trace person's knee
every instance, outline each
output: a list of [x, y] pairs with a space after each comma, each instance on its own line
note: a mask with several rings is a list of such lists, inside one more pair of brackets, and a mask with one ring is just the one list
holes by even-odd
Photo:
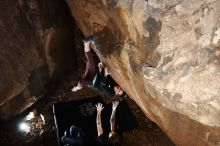
[[90, 50], [90, 42], [85, 42], [84, 45], [84, 50], [85, 52], [89, 52]]

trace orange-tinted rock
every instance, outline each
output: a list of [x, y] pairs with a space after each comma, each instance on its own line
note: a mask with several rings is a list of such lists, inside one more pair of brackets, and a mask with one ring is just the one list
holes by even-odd
[[112, 76], [129, 95], [141, 108], [146, 115], [163, 129], [176, 145], [187, 146], [195, 146], [216, 145], [220, 144], [220, 87], [219, 56], [217, 54], [219, 46], [219, 29], [220, 25], [219, 18], [220, 14], [219, 11], [220, 1], [212, 0], [208, 2], [206, 0], [196, 1], [165, 1], [149, 0], [149, 2], [137, 0], [107, 1], [89, 0], [85, 1], [77, 0], [67, 0], [73, 16], [78, 24], [81, 30], [86, 36], [91, 35], [95, 36], [96, 51], [101, 59], [112, 71]]
[[[29, 76], [32, 70], [37, 67], [41, 65], [42, 59], [43, 56], [40, 55], [41, 51], [36, 42], [36, 37], [35, 39], [34, 33], [29, 27], [24, 16], [22, 14], [19, 8], [19, 3], [12, 0], [7, 1], [1, 1], [0, 8], [1, 21], [0, 30], [0, 41], [1, 45], [0, 54], [1, 69], [0, 88], [0, 102], [1, 106], [4, 106], [4, 103], [21, 93], [27, 86]], [[5, 15], [9, 13], [11, 15]]]
[[1, 111], [0, 119], [2, 118], [7, 119], [20, 113], [32, 105], [41, 97], [48, 92], [47, 86], [50, 82], [55, 80], [58, 81], [62, 80], [66, 75], [77, 71], [77, 61], [74, 40], [77, 40], [74, 34], [75, 33], [74, 28], [75, 26], [67, 5], [64, 1], [58, 0], [44, 0], [40, 1], [36, 0], [9, 0], [0, 2], [0, 82], [0, 113]]

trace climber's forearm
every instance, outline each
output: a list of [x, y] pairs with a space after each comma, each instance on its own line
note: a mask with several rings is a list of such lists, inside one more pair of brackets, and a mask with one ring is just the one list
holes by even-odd
[[97, 114], [96, 125], [97, 123], [97, 128], [98, 136], [102, 135], [103, 133], [103, 131], [101, 119], [101, 112], [98, 112]]
[[116, 131], [116, 118], [115, 113], [116, 115], [116, 109], [114, 110], [112, 110], [111, 119], [110, 117], [111, 130], [112, 132]]

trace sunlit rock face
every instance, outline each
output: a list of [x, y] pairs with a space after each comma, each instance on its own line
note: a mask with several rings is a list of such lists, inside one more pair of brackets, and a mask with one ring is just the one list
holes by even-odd
[[0, 2], [0, 119], [7, 119], [20, 113], [32, 105], [41, 97], [48, 92], [47, 85], [55, 81], [62, 79], [67, 73], [71, 73], [77, 68], [75, 58], [76, 58], [74, 42], [74, 35], [77, 31], [74, 25], [72, 17], [68, 11], [68, 6], [63, 0], [44, 0], [40, 1], [36, 0], [5, 0]]
[[142, 109], [147, 116], [158, 124], [163, 129], [176, 145], [187, 146], [220, 145], [220, 41], [220, 1], [218, 0], [162, 0], [148, 0], [148, 2], [143, 0], [74, 0], [66, 0], [78, 25], [85, 36], [91, 35], [95, 35], [96, 52], [112, 71], [112, 76], [129, 95]]

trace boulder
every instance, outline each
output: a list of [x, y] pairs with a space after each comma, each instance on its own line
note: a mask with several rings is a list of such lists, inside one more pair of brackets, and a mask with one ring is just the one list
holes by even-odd
[[77, 58], [74, 41], [81, 37], [81, 36], [76, 26], [65, 2], [61, 0], [8, 0], [0, 2], [0, 82], [0, 119], [8, 119], [24, 111], [35, 103], [39, 99], [49, 92], [54, 92], [48, 90], [48, 85], [61, 80], [67, 75], [73, 73], [78, 70], [77, 62]]
[[220, 1], [216, 0], [202, 0], [198, 1], [186, 0], [167, 0], [163, 1], [153, 0], [122, 0], [118, 1], [114, 0], [66, 0], [68, 4], [73, 16], [79, 27], [85, 36], [94, 35], [95, 37], [96, 52], [100, 58], [112, 71], [111, 75], [117, 82], [140, 107], [146, 115], [153, 121], [157, 123], [176, 145], [183, 146], [193, 146], [220, 145], [220, 41], [219, 43], [220, 36]]

